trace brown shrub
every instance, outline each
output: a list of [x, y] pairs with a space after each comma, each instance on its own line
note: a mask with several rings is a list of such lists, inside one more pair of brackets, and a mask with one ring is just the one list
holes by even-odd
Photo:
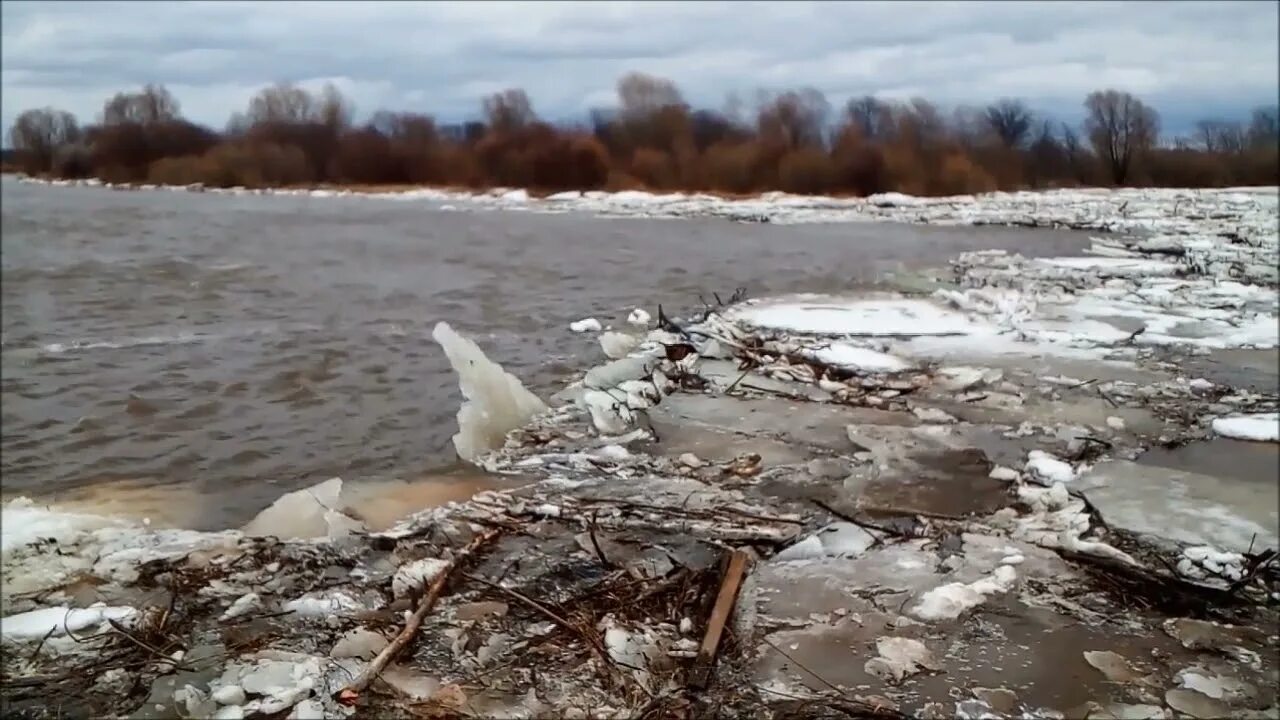
[[798, 194], [819, 194], [830, 192], [835, 184], [836, 168], [830, 157], [824, 152], [815, 148], [807, 147], [792, 151], [783, 156], [778, 166], [779, 188], [787, 192]]
[[679, 173], [675, 162], [671, 155], [665, 152], [650, 148], [641, 148], [634, 151], [630, 164], [630, 175], [637, 179], [647, 187], [653, 189], [670, 189], [676, 187], [679, 183]]
[[935, 182], [928, 187], [931, 194], [946, 195], [974, 194], [995, 191], [996, 181], [981, 168], [975, 165], [968, 156], [960, 152], [952, 152], [943, 157], [941, 168]]
[[719, 142], [708, 148], [702, 159], [703, 176], [709, 189], [735, 193], [748, 193], [755, 189], [755, 172], [760, 155], [758, 146], [752, 143]]

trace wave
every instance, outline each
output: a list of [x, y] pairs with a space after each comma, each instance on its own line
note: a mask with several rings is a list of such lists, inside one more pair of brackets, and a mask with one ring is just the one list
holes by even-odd
[[211, 339], [216, 336], [207, 334], [193, 333], [183, 333], [176, 335], [161, 335], [132, 338], [125, 338], [114, 340], [79, 340], [50, 343], [40, 346], [40, 351], [47, 354], [61, 354], [88, 350], [107, 349], [118, 349], [147, 346], [170, 345], [182, 345], [198, 343]]

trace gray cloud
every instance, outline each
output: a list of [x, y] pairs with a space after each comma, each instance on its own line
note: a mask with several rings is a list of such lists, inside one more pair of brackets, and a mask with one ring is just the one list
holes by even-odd
[[749, 99], [757, 88], [817, 87], [837, 106], [853, 95], [922, 96], [946, 105], [983, 103], [1002, 96], [1021, 96], [1044, 111], [1074, 120], [1088, 91], [1109, 85], [1137, 93], [1166, 112], [1166, 126], [1175, 130], [1199, 115], [1238, 114], [1253, 105], [1275, 101], [1278, 88], [1277, 4], [1269, 2], [996, 3], [944, 2], [837, 3], [601, 2], [460, 3], [6, 2], [0, 6], [2, 120], [6, 126], [24, 108], [53, 104], [93, 121], [108, 95], [149, 82], [168, 84], [191, 119], [218, 127], [260, 87], [283, 79], [313, 86], [332, 80], [352, 97], [362, 114], [381, 108], [432, 111], [449, 120], [474, 115], [482, 95], [507, 87], [525, 87], [541, 114], [552, 119], [579, 117], [591, 107], [611, 104], [615, 79], [632, 69], [670, 77], [697, 106], [720, 107], [731, 91]]

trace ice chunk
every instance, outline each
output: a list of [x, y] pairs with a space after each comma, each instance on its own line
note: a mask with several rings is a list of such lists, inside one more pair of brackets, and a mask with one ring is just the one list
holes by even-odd
[[457, 415], [459, 432], [453, 436], [455, 448], [462, 459], [472, 461], [487, 451], [501, 447], [508, 432], [524, 425], [535, 415], [548, 409], [545, 403], [526, 389], [518, 379], [487, 358], [476, 344], [458, 334], [444, 321], [434, 327], [433, 337], [441, 346], [458, 376], [460, 387], [465, 399]]
[[133, 618], [137, 613], [137, 609], [130, 607], [109, 607], [100, 603], [87, 608], [75, 609], [63, 606], [44, 608], [6, 617], [0, 619], [0, 636], [7, 640], [33, 640], [38, 641], [47, 636], [60, 636], [69, 632], [73, 633], [102, 624], [109, 620], [123, 622]]
[[780, 561], [787, 561], [826, 557], [860, 557], [878, 538], [859, 526], [848, 522], [837, 522], [828, 525], [801, 541], [779, 552], [774, 558]]
[[640, 344], [640, 338], [624, 333], [609, 331], [601, 334], [598, 338], [599, 343], [605, 355], [611, 359], [620, 359], [626, 356]]
[[990, 596], [1006, 592], [1012, 588], [1017, 578], [1016, 570], [1011, 565], [1000, 565], [991, 575], [968, 584], [955, 582], [937, 587], [925, 593], [910, 612], [917, 617], [924, 620], [935, 620], [954, 619], [964, 612], [983, 603]]
[[335, 477], [308, 488], [283, 495], [244, 526], [243, 533], [252, 536], [274, 536], [283, 539], [309, 539], [329, 536], [330, 524], [325, 514], [340, 507], [341, 478]]
[[878, 638], [876, 642], [877, 651], [879, 656], [866, 662], [864, 666], [865, 671], [889, 681], [896, 683], [911, 675], [918, 673], [922, 669], [937, 669], [937, 665], [927, 647], [917, 639], [887, 636]]
[[638, 327], [647, 327], [651, 318], [649, 314], [644, 310], [640, 308], [634, 308], [628, 316], [627, 321], [628, 323]]
[[438, 574], [446, 569], [450, 565], [447, 561], [435, 558], [426, 558], [406, 563], [398, 568], [393, 578], [392, 587], [393, 595], [398, 598], [407, 596], [420, 591], [435, 579]]
[[900, 372], [911, 367], [910, 363], [893, 355], [855, 346], [847, 343], [832, 343], [824, 347], [803, 351], [804, 355], [824, 364], [848, 370], [876, 373]]
[[1038, 450], [1034, 450], [1029, 453], [1025, 470], [1033, 476], [1047, 484], [1071, 482], [1075, 476], [1075, 472], [1072, 466], [1048, 453]]
[[599, 332], [602, 328], [601, 322], [594, 318], [584, 318], [570, 323], [569, 327], [571, 331], [576, 333], [595, 332]]
[[28, 498], [20, 497], [7, 502], [0, 511], [0, 554], [5, 556], [22, 547], [50, 538], [60, 545], [68, 544], [84, 532], [107, 527], [128, 525], [123, 520], [92, 515], [59, 511], [53, 508], [38, 506]]
[[978, 324], [965, 315], [924, 299], [893, 297], [848, 298], [825, 296], [801, 296], [794, 299], [783, 299], [737, 307], [725, 314], [728, 318], [750, 326], [770, 330], [833, 336], [896, 336], [967, 335], [989, 331], [988, 326]]
[[1212, 429], [1221, 436], [1243, 440], [1274, 442], [1280, 442], [1280, 413], [1261, 413], [1257, 414], [1217, 418], [1212, 421]]
[[921, 198], [897, 192], [885, 192], [872, 194], [866, 198], [867, 202], [872, 205], [883, 208], [900, 207], [911, 207], [925, 204], [927, 201]]

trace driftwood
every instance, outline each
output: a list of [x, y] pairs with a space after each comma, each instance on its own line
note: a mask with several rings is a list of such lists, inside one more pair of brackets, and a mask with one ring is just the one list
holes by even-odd
[[698, 689], [705, 688], [709, 680], [711, 667], [714, 663], [724, 629], [732, 613], [740, 586], [744, 576], [749, 556], [745, 550], [736, 549], [730, 552], [728, 562], [717, 598], [709, 619], [703, 641], [689, 674], [688, 686]]
[[442, 593], [453, 571], [480, 548], [496, 539], [504, 531], [500, 528], [495, 528], [477, 535], [450, 560], [447, 566], [438, 573], [423, 596], [414, 612], [407, 620], [404, 628], [373, 660], [366, 669], [335, 695], [345, 702], [351, 702], [377, 678], [389, 662], [395, 658], [413, 638], [426, 616], [432, 609]]

